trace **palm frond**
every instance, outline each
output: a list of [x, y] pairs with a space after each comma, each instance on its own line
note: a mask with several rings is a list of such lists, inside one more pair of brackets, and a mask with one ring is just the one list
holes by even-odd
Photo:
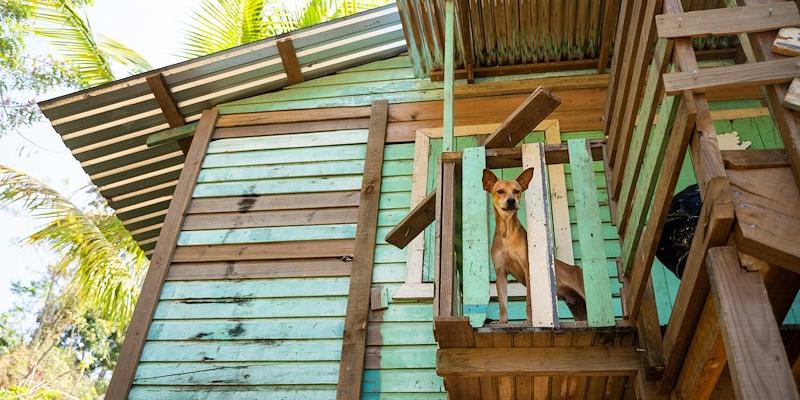
[[35, 216], [49, 220], [42, 228], [28, 237], [27, 243], [43, 245], [61, 257], [57, 264], [61, 275], [67, 277], [79, 300], [85, 305], [99, 311], [103, 318], [123, 326], [130, 319], [148, 263], [147, 258], [118, 218], [105, 209], [84, 212], [49, 186], [17, 170], [0, 165], [0, 206], [19, 205]]
[[190, 58], [196, 57], [220, 51], [243, 44], [262, 39], [266, 36], [263, 16], [265, 0], [203, 0], [200, 5], [200, 10], [194, 13], [190, 22], [186, 23], [187, 31], [186, 41], [181, 50], [181, 55]]
[[86, 86], [91, 86], [115, 80], [112, 64], [116, 62], [129, 73], [137, 73], [151, 69], [150, 65], [146, 62], [142, 56], [119, 42], [104, 36], [95, 35], [85, 16], [81, 15], [80, 10], [81, 3], [74, 0], [27, 0], [27, 4], [33, 8], [32, 18], [37, 23], [33, 30], [34, 33], [47, 39], [63, 61], [74, 69], [82, 84]]

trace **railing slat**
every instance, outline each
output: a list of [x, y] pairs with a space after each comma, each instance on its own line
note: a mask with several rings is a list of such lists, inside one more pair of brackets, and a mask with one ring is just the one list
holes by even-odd
[[464, 148], [462, 162], [462, 193], [463, 199], [462, 220], [468, 222], [463, 225], [462, 237], [463, 265], [463, 315], [470, 318], [470, 322], [473, 327], [481, 327], [486, 319], [490, 293], [489, 288], [489, 229], [487, 215], [488, 205], [487, 196], [482, 186], [482, 173], [486, 165], [486, 151], [485, 147]]
[[572, 139], [568, 143], [575, 199], [575, 205], [581, 250], [581, 263], [584, 279], [588, 325], [592, 327], [601, 326], [614, 326], [615, 320], [610, 288], [606, 256], [602, 233], [602, 223], [600, 219], [600, 208], [597, 198], [597, 189], [592, 166], [592, 158], [589, 153], [587, 141], [580, 139]]
[[553, 246], [554, 241], [551, 226], [548, 182], [545, 173], [547, 169], [544, 156], [544, 146], [540, 143], [522, 145], [523, 169], [533, 168], [533, 178], [525, 195], [529, 268], [530, 282], [527, 295], [530, 300], [532, 310], [530, 312], [532, 325], [536, 327], [558, 327], [558, 322]]

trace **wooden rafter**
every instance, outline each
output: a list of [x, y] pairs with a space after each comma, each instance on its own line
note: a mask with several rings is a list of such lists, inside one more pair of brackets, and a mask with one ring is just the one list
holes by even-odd
[[305, 81], [304, 79], [293, 43], [291, 38], [285, 38], [277, 41], [277, 47], [287, 78], [289, 85]]
[[620, 12], [620, 0], [611, 0], [604, 3], [601, 41], [597, 64], [598, 74], [604, 74], [609, 62], [609, 51], [611, 47], [612, 41], [617, 31], [617, 23]]
[[[161, 72], [146, 76], [146, 81], [158, 104], [171, 129], [180, 129], [185, 126], [185, 118], [181, 113], [172, 95], [171, 91], [167, 85]], [[187, 155], [190, 147], [191, 141], [192, 140], [190, 136], [179, 138], [178, 143], [184, 155]]]
[[216, 108], [203, 111], [196, 133], [196, 139], [192, 141], [171, 202], [154, 251], [131, 322], [126, 332], [125, 339], [106, 394], [106, 399], [126, 399], [133, 380], [156, 307], [159, 301], [159, 296], [175, 253], [177, 241], [200, 171], [218, 116]]
[[360, 195], [358, 221], [356, 235], [356, 247], [354, 251], [343, 338], [337, 393], [337, 399], [342, 400], [357, 399], [361, 397], [362, 381], [365, 358], [367, 329], [370, 306], [370, 289], [372, 281], [373, 263], [376, 239], [384, 148], [388, 115], [388, 101], [382, 100], [373, 103], [365, 161], [365, 167]]

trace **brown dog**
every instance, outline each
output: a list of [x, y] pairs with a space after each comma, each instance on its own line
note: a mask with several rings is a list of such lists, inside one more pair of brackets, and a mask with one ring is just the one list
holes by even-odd
[[[517, 217], [521, 193], [526, 190], [533, 176], [533, 168], [527, 168], [514, 180], [499, 180], [491, 170], [483, 169], [483, 188], [492, 195], [496, 224], [492, 245], [491, 254], [496, 271], [496, 281], [500, 312], [500, 323], [508, 323], [507, 304], [507, 275], [511, 274], [516, 280], [528, 287], [529, 283], [529, 275], [527, 233]], [[586, 321], [586, 310], [583, 278], [580, 268], [555, 259], [557, 296], [566, 302], [576, 321]], [[527, 309], [530, 310], [530, 298], [526, 295]], [[529, 314], [526, 319], [531, 320]]]

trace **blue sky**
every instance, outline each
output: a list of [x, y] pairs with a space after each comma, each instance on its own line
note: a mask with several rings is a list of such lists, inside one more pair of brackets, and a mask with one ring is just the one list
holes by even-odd
[[[94, 6], [88, 10], [89, 19], [95, 32], [107, 35], [120, 41], [141, 54], [156, 68], [182, 61], [176, 55], [182, 39], [182, 22], [190, 19], [191, 14], [197, 7], [196, 2], [185, 0], [95, 0]], [[89, 183], [89, 179], [47, 121], [16, 133], [9, 133], [0, 138], [0, 163], [23, 171], [47, 183], [80, 204], [86, 201], [79, 190]], [[9, 288], [12, 281], [31, 279], [43, 270], [54, 257], [43, 250], [19, 244], [20, 239], [31, 233], [44, 222], [25, 215], [18, 215], [0, 210], [0, 311], [7, 309], [13, 301]], [[33, 43], [35, 51], [49, 51], [43, 43]], [[40, 96], [39, 100], [54, 97], [65, 93], [54, 92]]]

